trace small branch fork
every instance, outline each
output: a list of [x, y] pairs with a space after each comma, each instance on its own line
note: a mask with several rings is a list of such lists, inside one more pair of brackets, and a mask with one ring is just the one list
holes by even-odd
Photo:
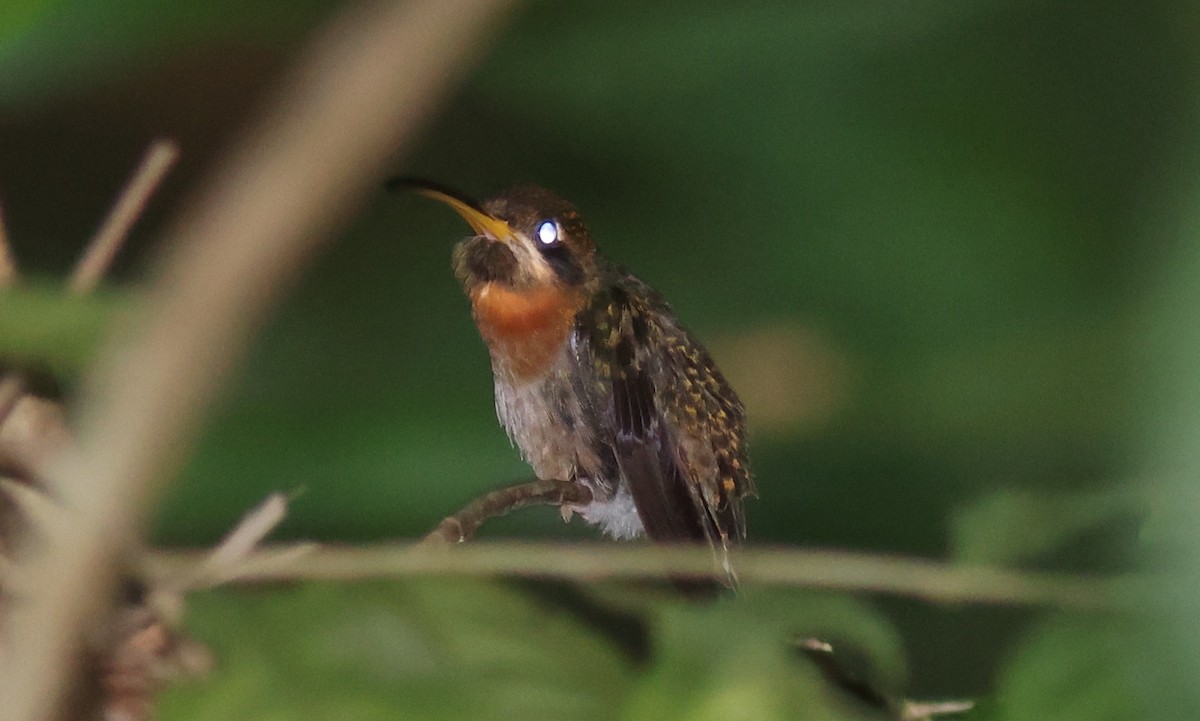
[[460, 543], [470, 539], [482, 524], [491, 519], [503, 516], [517, 509], [537, 505], [554, 505], [562, 507], [583, 506], [591, 502], [593, 498], [590, 489], [577, 481], [547, 480], [540, 479], [496, 490], [475, 500], [453, 515], [447, 517], [423, 539], [423, 545], [436, 545]]
[[[67, 281], [67, 290], [72, 295], [85, 296], [94, 290], [106, 273], [157, 189], [179, 157], [178, 145], [172, 140], [158, 139], [151, 144], [97, 232], [90, 240]], [[23, 462], [17, 464], [26, 470], [23, 480], [38, 488], [45, 480], [37, 476], [44, 470], [40, 465], [32, 466], [26, 462], [35, 455], [43, 460], [53, 451], [57, 451], [70, 436], [61, 403], [28, 397], [25, 392], [25, 382], [20, 371], [12, 370], [0, 376], [0, 430], [8, 421], [34, 429], [15, 441], [10, 433], [0, 445], [0, 458], [10, 461], [19, 456]], [[0, 216], [0, 293], [20, 283], [20, 276], [3, 221]], [[0, 553], [5, 539], [13, 531], [0, 525]], [[31, 453], [31, 445], [36, 445], [46, 452]]]
[[[46, 493], [45, 462], [72, 442], [63, 407], [59, 402], [29, 396], [21, 371], [13, 370], [0, 376], [0, 459], [20, 470], [14, 478], [0, 478], [0, 594], [6, 602], [28, 591], [29, 574], [25, 564], [7, 558], [6, 546], [18, 532], [42, 540], [58, 538], [77, 518]], [[182, 594], [150, 589], [143, 596], [112, 609], [83, 652], [96, 662], [98, 696], [93, 703], [104, 709], [105, 718], [149, 719], [156, 691], [172, 676], [201, 673], [208, 664], [207, 650], [172, 630], [178, 615], [169, 608], [182, 608]], [[175, 142], [157, 139], [150, 147], [68, 278], [67, 291], [76, 296], [88, 295], [102, 280], [133, 227], [180, 154]], [[0, 293], [17, 285], [21, 278], [0, 217]], [[29, 604], [13, 603], [7, 609], [0, 603], [0, 635], [16, 636]], [[0, 657], [12, 650], [0, 647]]]
[[[92, 291], [107, 272], [134, 225], [140, 219], [152, 197], [178, 159], [180, 152], [176, 143], [168, 139], [157, 139], [149, 146], [137, 167], [73, 269], [68, 281], [68, 291], [75, 295], [85, 295]], [[9, 240], [2, 211], [0, 207], [0, 290], [11, 288], [19, 282], [20, 274]]]

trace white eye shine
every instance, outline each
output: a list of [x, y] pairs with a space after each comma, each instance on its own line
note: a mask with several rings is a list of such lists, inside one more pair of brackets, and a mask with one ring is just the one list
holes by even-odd
[[544, 246], [552, 246], [558, 243], [559, 239], [559, 232], [557, 224], [552, 220], [545, 220], [537, 227], [537, 237], [540, 244]]

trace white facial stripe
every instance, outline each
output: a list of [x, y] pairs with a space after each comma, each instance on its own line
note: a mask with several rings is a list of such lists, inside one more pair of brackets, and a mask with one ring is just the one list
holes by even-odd
[[517, 233], [512, 250], [518, 255], [518, 264], [527, 270], [532, 277], [540, 281], [550, 281], [554, 276], [554, 271], [538, 247], [541, 241], [530, 237], [523, 233]]

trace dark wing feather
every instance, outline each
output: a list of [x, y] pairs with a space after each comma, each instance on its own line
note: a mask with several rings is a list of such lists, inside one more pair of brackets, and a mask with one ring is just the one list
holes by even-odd
[[[702, 348], [676, 325], [668, 309], [649, 287], [630, 275], [621, 275], [598, 294], [580, 331], [591, 353], [594, 405], [603, 432], [597, 441], [610, 443], [616, 474], [627, 484], [649, 539], [670, 542], [706, 542], [721, 548], [745, 535], [740, 497], [751, 488], [741, 441], [741, 406]], [[736, 435], [734, 456], [729, 454], [730, 432]], [[715, 379], [720, 386], [702, 387]], [[732, 425], [720, 425], [722, 416]]]
[[673, 454], [669, 452], [671, 438], [655, 408], [653, 383], [644, 371], [628, 367], [612, 383], [613, 448], [620, 475], [627, 483], [647, 536], [657, 541], [699, 541], [709, 539], [709, 534], [696, 507], [696, 501]]

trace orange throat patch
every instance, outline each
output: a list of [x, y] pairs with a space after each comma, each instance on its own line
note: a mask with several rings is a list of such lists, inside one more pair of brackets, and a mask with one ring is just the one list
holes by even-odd
[[503, 369], [518, 381], [532, 380], [543, 373], [555, 359], [571, 330], [575, 316], [582, 304], [582, 295], [577, 291], [549, 285], [535, 289], [516, 291], [489, 281], [472, 290], [470, 295], [475, 321], [498, 369]]

